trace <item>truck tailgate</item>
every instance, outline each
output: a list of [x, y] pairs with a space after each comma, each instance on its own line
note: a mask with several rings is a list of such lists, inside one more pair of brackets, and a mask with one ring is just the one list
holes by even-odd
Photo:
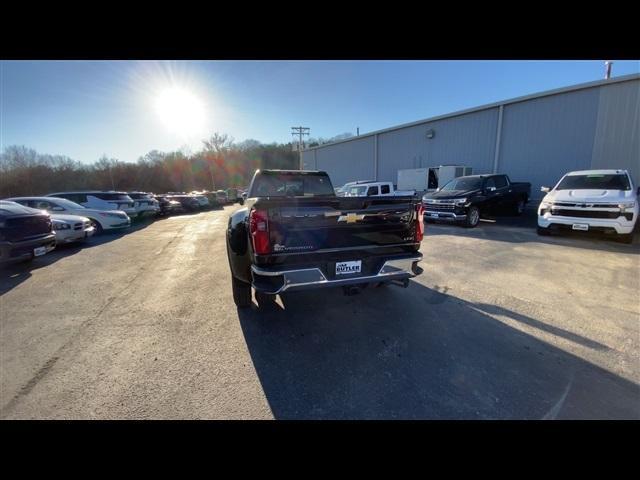
[[268, 211], [269, 237], [273, 254], [284, 253], [311, 252], [320, 250], [356, 247], [386, 246], [415, 243], [416, 209], [417, 201], [411, 197], [380, 198], [366, 197], [333, 197], [329, 199], [309, 198], [260, 199], [253, 208]]

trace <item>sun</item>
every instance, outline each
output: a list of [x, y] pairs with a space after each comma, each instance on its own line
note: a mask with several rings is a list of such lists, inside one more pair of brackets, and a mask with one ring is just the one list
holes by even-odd
[[170, 133], [179, 135], [186, 138], [201, 134], [203, 130], [205, 119], [205, 111], [203, 103], [196, 95], [185, 89], [178, 87], [170, 87], [159, 92], [155, 103], [156, 111], [160, 119]]

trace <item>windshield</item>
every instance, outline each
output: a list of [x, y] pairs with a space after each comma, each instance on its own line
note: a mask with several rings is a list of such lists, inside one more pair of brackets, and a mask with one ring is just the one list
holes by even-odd
[[461, 178], [454, 179], [450, 181], [442, 187], [441, 191], [464, 191], [480, 189], [482, 186], [482, 178], [478, 177], [459, 177]]
[[324, 175], [300, 175], [278, 174], [266, 174], [256, 177], [256, 183], [253, 188], [257, 197], [266, 196], [284, 197], [287, 196], [303, 196], [307, 197], [320, 196], [334, 196], [335, 194], [329, 178]]
[[124, 193], [105, 193], [99, 192], [101, 193], [89, 193], [86, 195], [90, 195], [106, 201], [124, 201], [129, 202], [131, 201], [131, 197]]
[[621, 174], [591, 174], [587, 175], [568, 175], [563, 178], [556, 188], [556, 190], [583, 189], [594, 189], [598, 190], [602, 189], [613, 190], [630, 190], [630, 185], [627, 175]]
[[72, 201], [65, 199], [60, 198], [56, 198], [54, 199], [46, 199], [52, 204], [54, 204], [62, 207], [66, 209], [67, 210], [80, 209], [84, 209], [85, 207]]
[[352, 187], [348, 189], [348, 196], [366, 196], [367, 186], [355, 186], [357, 187]]

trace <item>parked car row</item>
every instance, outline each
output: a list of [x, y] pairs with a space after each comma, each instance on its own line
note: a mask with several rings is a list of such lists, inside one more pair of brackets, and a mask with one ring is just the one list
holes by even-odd
[[[538, 234], [547, 235], [555, 231], [569, 230], [580, 231], [595, 231], [614, 235], [623, 243], [631, 243], [639, 212], [638, 198], [640, 190], [627, 170], [588, 170], [569, 172], [552, 188], [542, 186], [541, 191], [546, 193], [538, 208]], [[531, 197], [531, 184], [527, 182], [514, 182], [505, 174], [457, 176], [436, 190], [425, 193], [422, 197], [422, 203], [424, 219], [458, 223], [469, 228], [475, 228], [483, 216], [507, 212], [514, 215], [522, 215]], [[413, 195], [414, 191], [397, 191], [391, 182], [354, 181], [334, 190], [337, 196], [370, 197], [402, 196]]]
[[83, 241], [92, 236], [107, 231], [116, 231], [129, 228], [133, 219], [154, 218], [188, 212], [195, 212], [230, 203], [225, 193], [224, 198], [216, 192], [172, 192], [162, 195], [145, 192], [87, 191], [56, 192], [43, 196], [17, 197], [0, 200], [0, 264], [16, 261], [27, 261], [51, 251], [57, 245]]

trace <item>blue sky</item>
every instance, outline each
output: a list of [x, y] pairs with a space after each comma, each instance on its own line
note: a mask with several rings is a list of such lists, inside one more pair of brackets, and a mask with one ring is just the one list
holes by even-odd
[[[310, 126], [312, 137], [330, 137], [346, 132], [363, 133], [454, 111], [537, 92], [600, 79], [604, 77], [604, 61], [190, 61], [168, 62], [144, 61], [1, 61], [0, 66], [0, 147], [16, 144], [28, 146], [42, 153], [61, 154], [85, 162], [93, 162], [103, 155], [131, 162], [153, 149], [168, 151], [186, 146], [196, 151], [208, 132], [228, 133], [238, 141], [251, 138], [265, 143], [291, 141], [290, 126]], [[185, 115], [182, 98], [192, 99], [203, 113], [202, 119], [187, 132], [177, 132], [157, 106], [159, 96], [171, 88], [187, 93], [188, 97], [178, 97], [178, 109]], [[640, 61], [614, 61], [613, 77], [640, 72]]]

